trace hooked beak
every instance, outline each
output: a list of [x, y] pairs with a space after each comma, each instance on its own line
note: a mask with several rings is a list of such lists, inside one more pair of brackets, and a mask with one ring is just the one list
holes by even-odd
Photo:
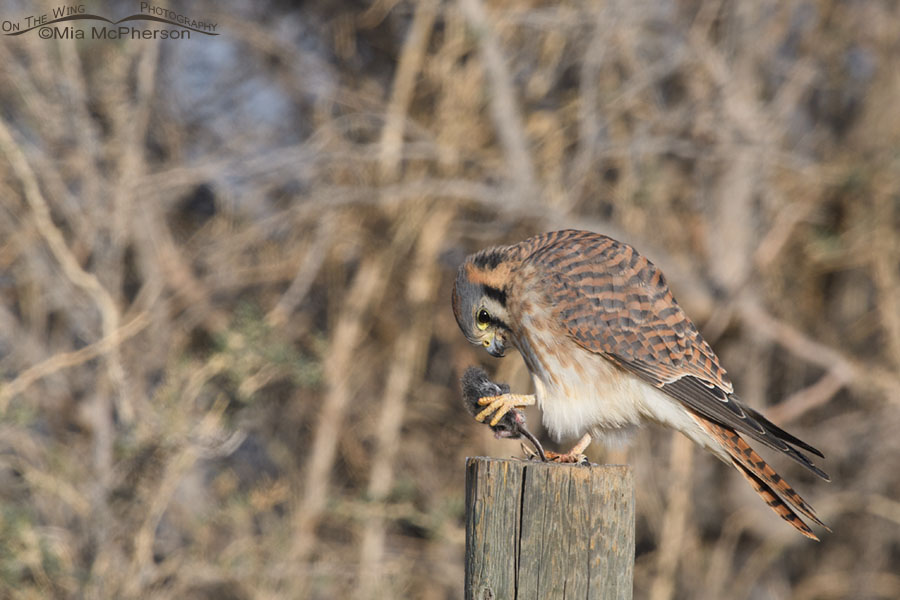
[[505, 354], [505, 346], [502, 340], [495, 334], [491, 336], [490, 343], [486, 347], [487, 352], [492, 356], [496, 358], [502, 358]]

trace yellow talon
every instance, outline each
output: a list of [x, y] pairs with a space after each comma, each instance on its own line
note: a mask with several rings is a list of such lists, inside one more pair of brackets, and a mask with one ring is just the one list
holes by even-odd
[[505, 403], [502, 397], [487, 397], [479, 399], [479, 404], [482, 405], [487, 404], [486, 408], [476, 415], [475, 419], [480, 422], [483, 422], [487, 417], [489, 415], [498, 409], [498, 408]]
[[491, 428], [492, 427], [497, 425], [503, 417], [505, 415], [513, 408], [509, 405], [502, 405], [496, 412], [490, 423]]
[[529, 395], [509, 394], [504, 394], [499, 396], [487, 396], [478, 399], [478, 404], [483, 406], [486, 405], [486, 408], [476, 415], [475, 419], [480, 422], [484, 422], [488, 415], [494, 414], [490, 422], [490, 426], [496, 426], [507, 413], [514, 408], [521, 408], [531, 405], [535, 403], [534, 397]]
[[486, 396], [478, 399], [478, 405], [487, 405], [492, 404], [498, 400], [503, 398], [503, 396]]

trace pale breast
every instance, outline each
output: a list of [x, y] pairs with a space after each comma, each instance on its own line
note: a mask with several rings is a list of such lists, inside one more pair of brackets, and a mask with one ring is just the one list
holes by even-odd
[[669, 397], [657, 388], [624, 371], [602, 356], [585, 350], [564, 336], [558, 337], [545, 329], [535, 326], [525, 329], [521, 351], [532, 374], [536, 398], [542, 411], [543, 423], [555, 439], [579, 437], [587, 432], [609, 443], [625, 442], [637, 427], [645, 423], [654, 422], [683, 432], [702, 446], [710, 447], [711, 439], [696, 423], [678, 401]]
[[542, 410], [544, 424], [555, 438], [574, 437], [599, 429], [615, 429], [639, 425], [641, 421], [642, 392], [634, 380], [601, 356], [587, 352], [569, 340], [545, 336], [538, 332], [530, 332], [527, 336], [534, 358], [541, 368], [532, 371], [537, 401]]

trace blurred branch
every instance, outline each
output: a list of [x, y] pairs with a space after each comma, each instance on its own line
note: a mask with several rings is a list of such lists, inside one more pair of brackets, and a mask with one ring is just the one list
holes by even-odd
[[[439, 283], [440, 265], [438, 255], [443, 249], [448, 226], [455, 213], [450, 207], [432, 212], [422, 227], [413, 268], [406, 282], [406, 300], [413, 317], [407, 322], [408, 334], [398, 336], [395, 342], [375, 431], [375, 448], [368, 480], [367, 494], [370, 501], [377, 504], [384, 503], [393, 485], [395, 461], [401, 445], [401, 429], [403, 425], [407, 399], [415, 382], [421, 378], [425, 365], [434, 322], [432, 304]], [[358, 592], [360, 597], [379, 597], [384, 547], [385, 525], [383, 519], [373, 516], [364, 522], [360, 552]]]
[[14, 460], [13, 463], [17, 469], [21, 471], [23, 477], [34, 490], [46, 492], [61, 499], [66, 505], [70, 507], [82, 518], [88, 517], [91, 510], [91, 504], [83, 491], [78, 489], [69, 481], [63, 478], [47, 472], [41, 468], [30, 465], [24, 460]]
[[404, 42], [391, 90], [391, 96], [385, 111], [385, 124], [382, 131], [380, 156], [382, 177], [387, 181], [396, 177], [400, 165], [405, 125], [408, 110], [415, 88], [416, 77], [422, 65], [428, 42], [436, 16], [438, 4], [436, 0], [419, 0], [416, 5], [415, 14]]
[[597, 8], [592, 12], [593, 21], [590, 42], [585, 51], [581, 66], [579, 90], [578, 119], [579, 117], [578, 148], [572, 163], [570, 179], [572, 189], [570, 201], [574, 203], [582, 196], [590, 170], [595, 166], [597, 144], [602, 132], [601, 124], [606, 125], [606, 119], [599, 112], [599, 70], [605, 59], [612, 34], [615, 30], [608, 11]]
[[21, 373], [17, 377], [0, 388], [0, 414], [5, 413], [11, 399], [22, 392], [34, 383], [63, 369], [73, 367], [103, 355], [140, 332], [151, 323], [149, 313], [143, 311], [133, 319], [112, 333], [89, 345], [76, 351], [57, 354], [41, 362], [30, 367]]
[[[94, 302], [100, 312], [103, 337], [112, 339], [119, 328], [120, 314], [113, 298], [94, 275], [84, 270], [66, 244], [63, 234], [53, 222], [49, 208], [42, 194], [36, 177], [20, 147], [15, 141], [5, 121], [0, 118], [0, 149], [11, 163], [14, 171], [22, 184], [26, 202], [30, 208], [36, 229], [50, 249], [67, 278], [77, 287], [83, 290]], [[98, 471], [98, 483], [103, 487], [103, 475], [108, 473], [111, 461], [112, 415], [107, 406], [108, 400], [101, 394], [96, 394], [90, 414], [93, 420], [95, 438], [94, 457]], [[123, 390], [124, 374], [118, 355], [118, 344], [111, 344], [106, 351], [109, 355], [106, 365], [110, 379], [118, 390]], [[133, 407], [125, 403], [120, 405], [123, 419], [129, 419], [133, 413]], [[1, 404], [5, 407], [6, 401]]]
[[732, 560], [736, 552], [738, 543], [748, 527], [752, 518], [748, 513], [736, 506], [731, 515], [722, 523], [722, 532], [710, 550], [710, 556], [702, 586], [703, 595], [699, 597], [705, 600], [718, 600], [726, 596], [732, 576]]
[[896, 222], [893, 218], [892, 212], [897, 210], [897, 187], [900, 182], [895, 173], [889, 182], [874, 192], [875, 214], [877, 221], [871, 252], [873, 277], [877, 292], [877, 307], [885, 337], [886, 355], [893, 364], [894, 371], [900, 369], [900, 308], [897, 303], [900, 299], [900, 275], [897, 264], [900, 253], [900, 244], [897, 240]]
[[[181, 440], [182, 446], [166, 462], [161, 478], [148, 503], [143, 521], [134, 533], [134, 549], [125, 588], [127, 596], [139, 597], [145, 594], [148, 583], [153, 580], [156, 570], [156, 562], [153, 558], [153, 549], [160, 523], [179, 485], [188, 472], [202, 454], [189, 439]], [[222, 426], [222, 419], [228, 406], [227, 400], [220, 395], [194, 427], [193, 437], [201, 440], [218, 436]], [[185, 390], [186, 396], [183, 400], [191, 404], [199, 392], [199, 385], [192, 390]], [[219, 370], [218, 366], [208, 362], [203, 370], [206, 375], [205, 380]]]
[[289, 316], [304, 299], [313, 283], [315, 277], [325, 260], [328, 244], [332, 241], [335, 231], [334, 219], [327, 216], [317, 223], [315, 232], [304, 254], [302, 263], [291, 283], [265, 318], [268, 324], [274, 328], [282, 327], [287, 321]]
[[459, 0], [459, 6], [469, 25], [475, 33], [487, 76], [492, 92], [489, 99], [492, 118], [506, 156], [510, 184], [516, 191], [516, 196], [529, 200], [535, 199], [539, 191], [534, 175], [528, 141], [522, 124], [523, 120], [510, 74], [495, 33], [480, 0]]
[[357, 348], [363, 336], [366, 315], [378, 301], [386, 286], [386, 268], [380, 255], [368, 256], [360, 266], [351, 284], [347, 289], [343, 309], [337, 319], [329, 344], [329, 350], [324, 366], [328, 389], [323, 399], [316, 425], [313, 443], [305, 473], [302, 499], [294, 509], [294, 529], [290, 563], [295, 565], [307, 562], [314, 545], [315, 528], [327, 500], [330, 487], [330, 473], [335, 457], [345, 410], [350, 400], [349, 376], [353, 371]]
[[227, 327], [229, 317], [210, 303], [210, 292], [204, 280], [195, 275], [189, 258], [179, 247], [166, 224], [163, 211], [154, 203], [148, 202], [141, 205], [137, 211], [141, 218], [141, 227], [135, 228], [134, 237], [139, 244], [148, 279], [151, 285], [159, 287], [168, 286], [174, 293], [177, 301], [171, 302], [177, 306], [179, 300], [182, 308], [189, 307], [200, 314], [198, 318], [214, 332], [224, 331]]
[[[870, 513], [879, 516], [892, 522], [896, 525], [900, 526], [900, 504], [897, 500], [876, 494], [872, 494], [867, 497], [865, 503]], [[853, 504], [859, 504], [858, 502]]]
[[656, 560], [656, 574], [653, 580], [649, 596], [650, 600], [670, 600], [675, 594], [675, 575], [686, 538], [691, 505], [693, 461], [693, 443], [685, 436], [676, 433], [671, 436], [671, 450], [668, 473], [669, 481], [666, 507]]
[[759, 302], [747, 296], [738, 305], [738, 314], [747, 327], [757, 330], [763, 335], [775, 341], [797, 356], [805, 361], [830, 371], [834, 371], [836, 377], [845, 382], [859, 376], [852, 362], [838, 351], [814, 340], [792, 325], [778, 319], [763, 309]]
[[102, 315], [104, 335], [109, 335], [118, 328], [119, 312], [112, 297], [93, 274], [89, 273], [82, 268], [66, 244], [63, 234], [52, 221], [49, 208], [40, 190], [37, 179], [20, 148], [15, 141], [4, 120], [0, 118], [0, 149], [10, 162], [23, 187], [25, 198], [30, 208], [37, 231], [44, 240], [66, 276], [74, 285], [87, 293], [94, 301]]
[[836, 571], [838, 572], [820, 572], [799, 583], [793, 591], [792, 598], [796, 600], [821, 600], [827, 598], [880, 598], [891, 599], [900, 597], [900, 577], [896, 573], [886, 572], [864, 572], [860, 574], [866, 583], [863, 589], [859, 588], [854, 581], [854, 577], [848, 572]]
[[767, 408], [767, 414], [769, 419], [777, 423], [785, 424], [795, 420], [807, 412], [825, 404], [850, 381], [838, 367], [825, 373], [820, 379], [813, 384], [795, 392], [780, 402]]

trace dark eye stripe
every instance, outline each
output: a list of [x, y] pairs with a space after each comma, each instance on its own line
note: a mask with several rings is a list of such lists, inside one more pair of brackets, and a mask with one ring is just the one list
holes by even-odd
[[495, 317], [491, 317], [491, 324], [498, 329], [507, 331], [511, 331], [510, 327], [503, 321]]
[[485, 285], [484, 288], [484, 295], [499, 303], [501, 306], [506, 307], [507, 298], [507, 294], [505, 290], [496, 287]]

